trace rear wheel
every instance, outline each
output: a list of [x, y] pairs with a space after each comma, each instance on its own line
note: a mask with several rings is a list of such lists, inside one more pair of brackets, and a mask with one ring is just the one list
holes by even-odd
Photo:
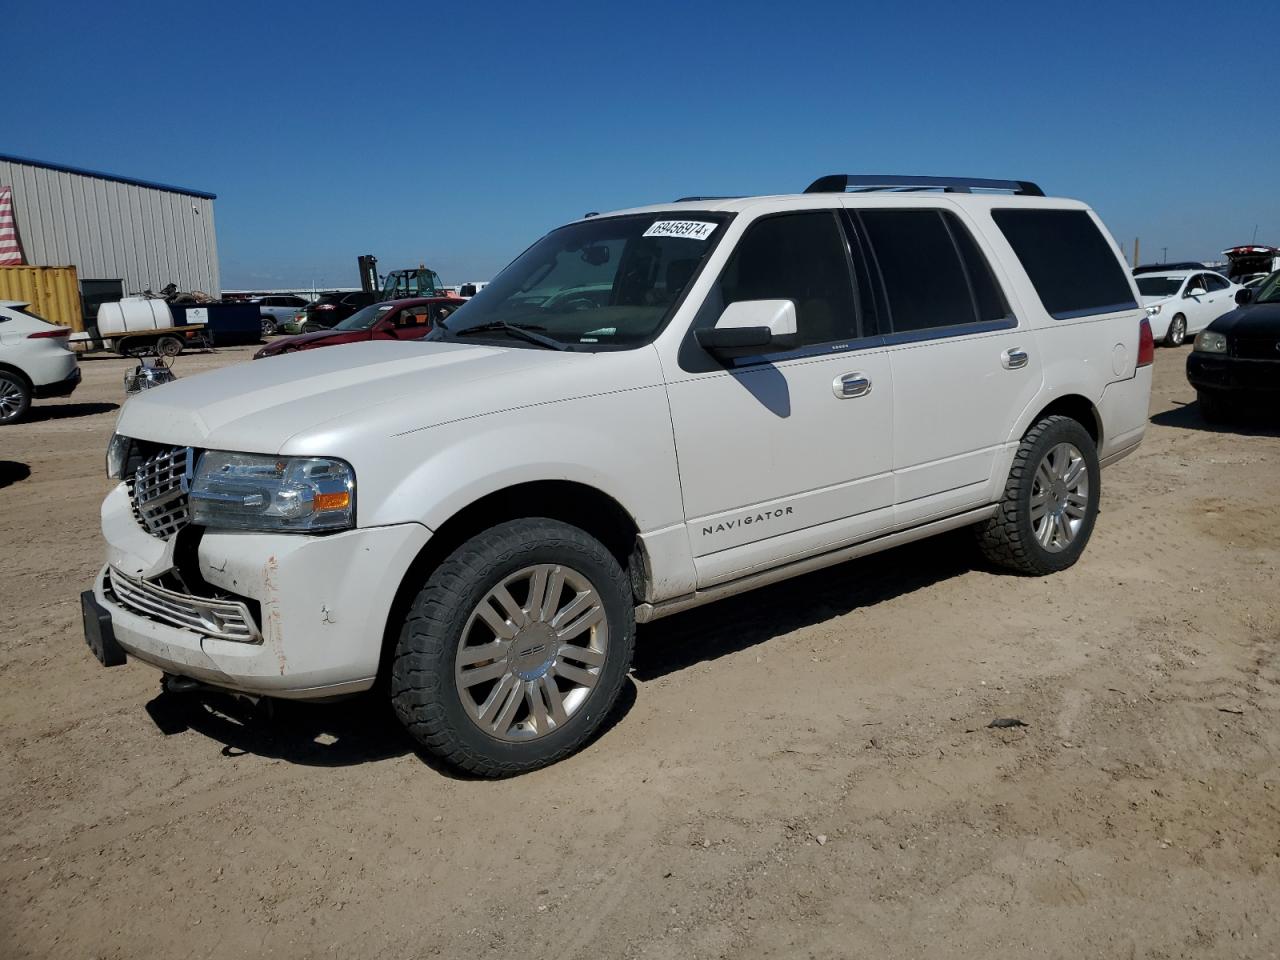
[[1184, 316], [1180, 314], [1173, 317], [1171, 322], [1164, 341], [1166, 345], [1174, 347], [1179, 346], [1185, 341], [1187, 329], [1186, 320]]
[[30, 408], [31, 390], [25, 380], [16, 374], [8, 371], [0, 370], [0, 425], [14, 423], [23, 418]]
[[179, 338], [171, 336], [163, 336], [157, 342], [155, 348], [158, 355], [162, 357], [171, 358], [177, 357], [183, 351], [183, 343]]
[[500, 524], [468, 540], [431, 572], [412, 604], [402, 628], [392, 669], [392, 700], [397, 715], [417, 740], [436, 756], [471, 773], [494, 778], [548, 766], [581, 748], [599, 727], [615, 703], [629, 668], [634, 641], [634, 603], [627, 578], [616, 559], [603, 545], [580, 529], [550, 519], [532, 518]]
[[1100, 500], [1100, 469], [1093, 439], [1080, 423], [1065, 416], [1049, 416], [1035, 424], [1024, 437], [1016, 453], [997, 515], [977, 527], [979, 546], [989, 561], [1017, 572], [1032, 575], [1047, 575], [1074, 565], [1091, 536]]
[[261, 319], [261, 333], [262, 337], [273, 336], [277, 333], [277, 323], [272, 317], [264, 315]]

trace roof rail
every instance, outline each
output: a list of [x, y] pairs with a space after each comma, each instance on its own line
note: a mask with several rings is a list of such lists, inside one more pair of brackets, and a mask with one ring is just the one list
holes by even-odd
[[946, 192], [970, 193], [974, 189], [1007, 190], [1017, 195], [1032, 196], [1044, 196], [1043, 190], [1031, 181], [945, 177], [889, 175], [848, 175], [838, 174], [821, 177], [806, 188], [805, 193], [819, 193], [844, 192], [852, 187], [857, 192], [884, 190], [919, 189], [940, 189]]
[[740, 196], [698, 196], [688, 196], [677, 198], [674, 202], [716, 201], [723, 200], [740, 199]]

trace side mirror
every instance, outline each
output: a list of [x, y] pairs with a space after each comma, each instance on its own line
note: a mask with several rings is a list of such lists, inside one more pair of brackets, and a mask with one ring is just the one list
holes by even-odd
[[1235, 295], [1235, 302], [1239, 305], [1245, 305], [1253, 301], [1253, 289], [1245, 287], [1237, 291]]
[[798, 343], [796, 311], [792, 300], [755, 300], [732, 302], [723, 312], [714, 327], [697, 330], [695, 336], [701, 347], [714, 355], [726, 358], [756, 355], [792, 349]]
[[1183, 294], [1184, 298], [1196, 298], [1205, 295], [1206, 292], [1203, 288], [1197, 287], [1188, 290]]

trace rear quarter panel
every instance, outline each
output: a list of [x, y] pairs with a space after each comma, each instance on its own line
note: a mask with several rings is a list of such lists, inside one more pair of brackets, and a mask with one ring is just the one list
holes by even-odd
[[[1020, 199], [1019, 207], [1085, 210], [1104, 236], [1129, 284], [1136, 305], [1130, 309], [1080, 318], [1057, 320], [1047, 312], [1017, 256], [989, 212], [1009, 204], [1007, 199], [987, 198], [985, 215], [975, 217], [994, 251], [1006, 267], [1000, 279], [1010, 286], [1027, 318], [1042, 364], [1043, 384], [1039, 393], [1012, 419], [1007, 454], [1010, 461], [1017, 444], [1044, 408], [1057, 399], [1073, 395], [1087, 398], [1099, 416], [1102, 437], [1099, 452], [1103, 460], [1122, 446], [1131, 446], [1141, 439], [1147, 417], [1151, 372], [1141, 377], [1136, 366], [1140, 323], [1145, 316], [1141, 298], [1123, 256], [1107, 228], [1090, 208], [1077, 201]], [[1132, 386], [1127, 389], [1111, 387], [1128, 381]], [[1008, 467], [997, 477], [1002, 485]], [[1111, 393], [1110, 403], [1103, 403], [1106, 394]]]

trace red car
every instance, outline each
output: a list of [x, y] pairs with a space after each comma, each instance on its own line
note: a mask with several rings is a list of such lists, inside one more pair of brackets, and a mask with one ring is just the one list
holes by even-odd
[[301, 350], [374, 340], [416, 340], [426, 335], [436, 324], [466, 302], [462, 299], [450, 297], [404, 299], [375, 303], [358, 311], [329, 330], [277, 338], [256, 352], [255, 359]]

